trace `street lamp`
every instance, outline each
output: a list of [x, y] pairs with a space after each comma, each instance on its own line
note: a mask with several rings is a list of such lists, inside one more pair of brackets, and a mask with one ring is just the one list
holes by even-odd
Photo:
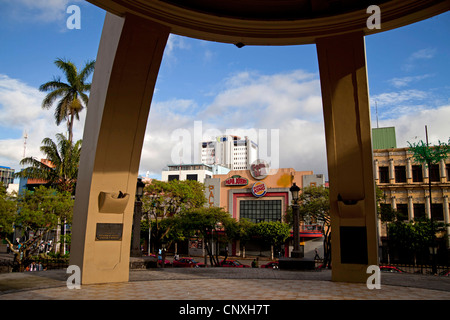
[[136, 193], [137, 200], [140, 201], [140, 200], [143, 195], [144, 191], [145, 183], [142, 182], [142, 178], [138, 178], [137, 182]]
[[140, 247], [140, 229], [141, 231], [140, 225], [142, 213], [142, 203], [141, 199], [144, 193], [145, 182], [143, 183], [141, 178], [137, 178], [136, 195], [136, 199], [134, 207], [133, 228], [133, 238], [131, 254], [132, 257], [141, 257], [142, 253]]
[[293, 183], [293, 184], [290, 189], [290, 191], [292, 195], [292, 197], [294, 204], [297, 204], [298, 201], [300, 188], [295, 184], [297, 183]]
[[293, 205], [292, 204], [293, 212], [293, 232], [294, 248], [292, 252], [291, 253], [291, 257], [294, 258], [302, 258], [304, 255], [302, 251], [300, 251], [299, 222], [299, 207], [298, 203], [299, 195], [300, 188], [295, 184], [297, 183], [293, 183], [293, 184], [290, 189], [289, 189], [292, 195]]

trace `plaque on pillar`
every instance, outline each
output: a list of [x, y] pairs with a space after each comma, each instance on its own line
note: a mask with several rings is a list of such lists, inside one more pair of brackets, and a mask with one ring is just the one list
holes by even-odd
[[96, 235], [95, 240], [98, 241], [121, 241], [122, 239], [123, 225], [122, 223], [97, 223], [96, 228]]

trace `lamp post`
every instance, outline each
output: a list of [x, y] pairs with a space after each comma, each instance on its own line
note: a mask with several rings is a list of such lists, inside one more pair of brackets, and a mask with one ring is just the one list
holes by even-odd
[[133, 226], [133, 238], [131, 254], [132, 257], [141, 257], [142, 253], [140, 247], [140, 225], [142, 213], [142, 204], [141, 197], [143, 196], [145, 183], [144, 185], [141, 178], [138, 178], [137, 182], [136, 193], [136, 197], [134, 209]]
[[299, 195], [300, 188], [294, 182], [290, 189], [292, 196], [293, 206], [292, 204], [293, 212], [293, 232], [294, 248], [292, 252], [291, 253], [291, 258], [302, 258], [304, 255], [302, 251], [300, 251], [300, 247], [299, 226], [299, 207], [298, 203]]

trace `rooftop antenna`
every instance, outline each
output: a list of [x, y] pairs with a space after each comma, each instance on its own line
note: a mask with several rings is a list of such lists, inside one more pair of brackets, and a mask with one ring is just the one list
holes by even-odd
[[[23, 159], [25, 158], [26, 154], [26, 148], [28, 135], [26, 129], [24, 135], [24, 140], [23, 155]], [[25, 165], [22, 165], [22, 169], [24, 166]]]

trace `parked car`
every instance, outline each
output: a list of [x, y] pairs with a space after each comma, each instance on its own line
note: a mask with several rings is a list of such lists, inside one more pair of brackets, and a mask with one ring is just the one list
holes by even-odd
[[450, 278], [450, 269], [445, 271], [443, 271], [438, 275], [442, 276], [449, 276]]
[[263, 265], [261, 265], [261, 268], [267, 268], [278, 269], [279, 267], [279, 262], [277, 261], [273, 261], [269, 262]]
[[399, 273], [404, 273], [404, 271], [394, 266], [380, 266], [380, 271], [384, 272]]
[[205, 267], [205, 264], [196, 262], [193, 258], [185, 258], [185, 257], [177, 260], [173, 260], [173, 264], [172, 262], [173, 267], [186, 267], [190, 268], [195, 267]]
[[[172, 264], [169, 260], [165, 259], [165, 266], [171, 266]], [[162, 256], [160, 255], [158, 255], [158, 264], [161, 264], [162, 260]], [[150, 254], [150, 257], [155, 257], [156, 259], [156, 255], [154, 254]]]
[[228, 267], [245, 268], [250, 268], [250, 266], [248, 265], [243, 264], [236, 260], [223, 260], [217, 265], [220, 267]]

